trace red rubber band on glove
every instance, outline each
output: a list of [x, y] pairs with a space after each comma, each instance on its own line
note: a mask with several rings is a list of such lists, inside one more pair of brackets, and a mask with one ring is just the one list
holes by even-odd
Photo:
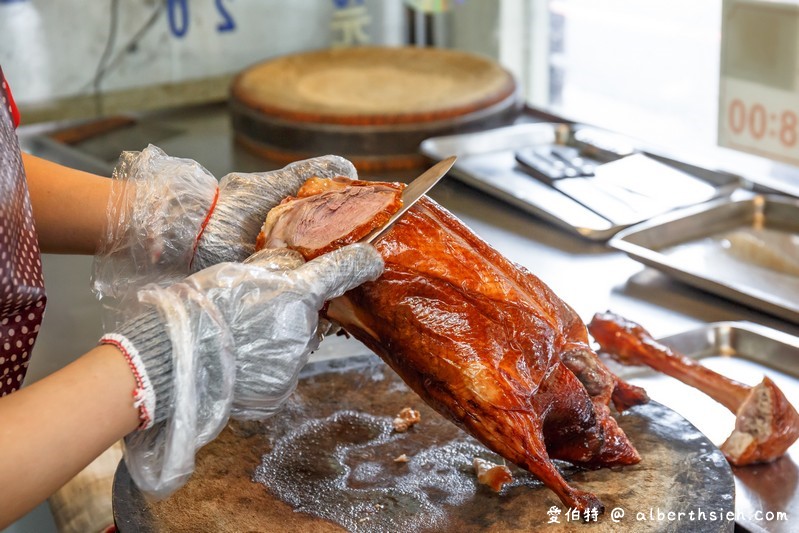
[[206, 216], [201, 225], [193, 247], [192, 259], [191, 259], [189, 267], [191, 268], [200, 240], [211, 217], [216, 207], [219, 196], [219, 189], [217, 186], [215, 193], [212, 203]]

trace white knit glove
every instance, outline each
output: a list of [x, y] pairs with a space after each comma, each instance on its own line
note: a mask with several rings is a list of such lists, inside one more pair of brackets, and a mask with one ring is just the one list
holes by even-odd
[[222, 263], [204, 270], [166, 288], [151, 285], [138, 293], [139, 310], [114, 333], [103, 336], [100, 342], [117, 345], [127, 357], [139, 384], [134, 396], [142, 418], [142, 428], [126, 437], [125, 460], [132, 476], [141, 490], [157, 497], [165, 497], [184, 484], [193, 471], [195, 451], [218, 435], [230, 415], [239, 418], [263, 418], [277, 411], [296, 386], [299, 372], [319, 342], [319, 312], [325, 302], [382, 273], [384, 261], [372, 246], [356, 244], [328, 253], [305, 264], [300, 254], [286, 249], [261, 251], [244, 263]]

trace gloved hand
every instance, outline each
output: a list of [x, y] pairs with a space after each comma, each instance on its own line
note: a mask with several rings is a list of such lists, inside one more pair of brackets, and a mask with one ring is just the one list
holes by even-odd
[[149, 286], [138, 293], [141, 310], [114, 333], [103, 336], [100, 342], [117, 345], [127, 358], [139, 384], [134, 396], [142, 418], [142, 428], [125, 438], [125, 458], [129, 471], [140, 489], [157, 497], [165, 497], [182, 485], [193, 471], [195, 451], [218, 435], [230, 415], [243, 419], [264, 418], [277, 410], [296, 386], [299, 372], [320, 340], [318, 312], [325, 302], [368, 280], [376, 279], [382, 272], [383, 260], [370, 245], [355, 244], [319, 257], [305, 264], [300, 254], [286, 249], [261, 251], [245, 263], [224, 263], [205, 269], [168, 288]]
[[305, 180], [313, 176], [325, 177], [344, 176], [357, 179], [357, 172], [350, 162], [338, 156], [327, 156], [295, 162], [277, 171], [250, 174], [230, 173], [218, 181], [196, 161], [172, 157], [151, 145], [141, 152], [123, 152], [113, 174], [114, 178], [109, 206], [106, 236], [99, 246], [94, 265], [94, 289], [99, 297], [123, 301], [134, 299], [137, 291], [149, 282], [165, 287], [182, 279], [188, 274], [224, 261], [242, 261], [253, 253], [256, 238], [269, 210], [287, 196], [295, 194]]

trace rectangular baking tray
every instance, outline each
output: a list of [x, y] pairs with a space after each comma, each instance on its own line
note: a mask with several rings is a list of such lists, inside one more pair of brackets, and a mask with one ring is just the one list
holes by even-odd
[[[766, 374], [775, 382], [794, 406], [799, 406], [799, 339], [792, 335], [749, 322], [718, 322], [662, 339], [662, 343], [679, 352], [698, 360], [705, 366], [728, 377], [749, 385], [758, 384]], [[799, 444], [794, 444], [785, 456], [770, 464], [733, 467], [736, 486], [736, 523], [747, 530], [759, 532], [783, 532], [794, 531], [799, 505]], [[670, 377], [639, 366], [620, 366], [610, 361], [609, 366], [622, 378], [646, 389], [650, 397], [680, 413], [717, 445], [721, 445], [733, 430], [735, 419], [733, 414], [701, 392]], [[788, 513], [788, 521], [777, 520], [776, 512]], [[772, 520], [767, 520], [769, 513], [774, 513]]]
[[623, 251], [633, 258], [690, 285], [792, 322], [799, 323], [799, 200], [779, 195], [761, 195], [739, 190], [731, 197], [676, 211], [621, 231], [608, 242], [611, 247]]
[[437, 161], [454, 154], [460, 157], [449, 174], [454, 178], [577, 235], [592, 241], [604, 242], [629, 224], [618, 224], [601, 216], [553, 187], [533, 178], [520, 167], [515, 158], [516, 151], [527, 147], [553, 145], [581, 146], [576, 137], [587, 132], [600, 132], [601, 138], [610, 140], [609, 146], [598, 146], [599, 150], [608, 161], [634, 153], [641, 153], [669, 166], [682, 171], [713, 186], [717, 196], [729, 195], [744, 183], [740, 177], [727, 173], [714, 171], [658, 154], [640, 147], [625, 137], [591, 127], [564, 123], [540, 122], [536, 123], [522, 123], [484, 131], [430, 138], [422, 142], [419, 149], [426, 156]]

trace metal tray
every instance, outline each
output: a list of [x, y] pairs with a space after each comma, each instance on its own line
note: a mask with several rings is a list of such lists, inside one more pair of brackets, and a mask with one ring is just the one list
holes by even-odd
[[[751, 385], [758, 383], [764, 374], [768, 375], [782, 390], [794, 406], [799, 406], [799, 338], [762, 326], [746, 322], [719, 322], [662, 339], [662, 343], [688, 356], [701, 360], [702, 364], [726, 376]], [[799, 509], [799, 443], [793, 445], [786, 456], [770, 464], [733, 468], [736, 488], [736, 522], [748, 531], [795, 532], [796, 515]], [[610, 362], [612, 369], [629, 382], [644, 387], [652, 399], [669, 407], [689, 420], [715, 444], [720, 445], [732, 431], [735, 418], [733, 414], [704, 394], [672, 378], [641, 367], [623, 367]], [[788, 513], [787, 520], [777, 520], [777, 512]], [[766, 520], [768, 513], [774, 513], [773, 520]]]
[[621, 231], [609, 241], [609, 246], [627, 253], [631, 257], [691, 285], [799, 324], [799, 200], [781, 196], [761, 195], [740, 191], [731, 197], [680, 210]]
[[[556, 185], [544, 183], [532, 177], [516, 160], [517, 151], [532, 147], [561, 145], [577, 148], [600, 162], [608, 163], [633, 154], [642, 154], [670, 168], [669, 172], [679, 170], [701, 183], [711, 185], [716, 197], [728, 195], [744, 183], [740, 177], [727, 173], [712, 171], [686, 162], [682, 162], [647, 150], [625, 137], [589, 126], [547, 122], [539, 123], [523, 123], [479, 132], [429, 138], [421, 143], [420, 150], [425, 156], [437, 160], [456, 153], [459, 157], [450, 175], [482, 191], [591, 241], [605, 241], [622, 229], [669, 210], [639, 210], [638, 207], [647, 201], [658, 200], [657, 195], [645, 198], [640, 202], [626, 202], [627, 209], [615, 209], [593, 210], [558, 189]], [[662, 186], [664, 193], [674, 190], [666, 182], [653, 182]], [[583, 191], [582, 197], [591, 197], [591, 191]]]

